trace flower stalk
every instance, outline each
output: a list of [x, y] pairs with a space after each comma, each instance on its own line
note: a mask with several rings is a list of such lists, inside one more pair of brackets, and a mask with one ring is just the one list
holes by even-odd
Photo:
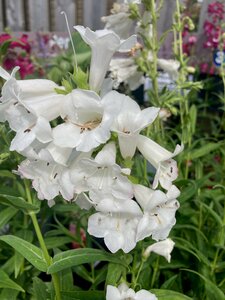
[[[36, 234], [41, 248], [43, 252], [44, 258], [48, 267], [52, 264], [52, 259], [48, 252], [39, 224], [36, 216], [35, 213], [32, 212], [28, 215], [30, 215]], [[55, 300], [61, 300], [60, 287], [58, 275], [55, 273], [51, 275], [55, 291]], [[28, 182], [26, 181], [28, 180], [24, 180], [25, 184], [25, 189], [28, 203], [33, 204], [32, 197], [30, 191], [30, 187]]]

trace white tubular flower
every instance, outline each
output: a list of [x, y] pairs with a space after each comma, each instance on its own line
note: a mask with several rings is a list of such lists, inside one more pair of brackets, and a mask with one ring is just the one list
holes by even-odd
[[151, 252], [153, 252], [162, 256], [170, 263], [171, 259], [171, 253], [174, 247], [175, 243], [169, 238], [168, 239], [155, 243], [151, 245], [144, 251], [143, 256], [146, 258], [148, 258]]
[[101, 18], [102, 22], [106, 23], [105, 25], [105, 29], [111, 30], [117, 34], [121, 39], [126, 39], [130, 36], [132, 27], [133, 27], [133, 22], [130, 17], [130, 14], [127, 12], [118, 12], [118, 13], [107, 16], [105, 16]]
[[70, 176], [73, 183], [75, 187], [75, 192], [79, 194], [79, 193], [87, 191], [91, 191], [98, 192], [102, 194], [110, 194], [117, 198], [123, 199], [132, 198], [133, 194], [132, 186], [127, 177], [122, 175], [123, 169], [121, 169], [119, 165], [116, 164], [116, 149], [114, 143], [110, 143], [105, 145], [101, 151], [97, 154], [94, 160], [85, 158], [80, 160], [78, 164], [75, 168], [71, 168]]
[[45, 118], [41, 117], [37, 117], [31, 113], [26, 108], [19, 104], [15, 105], [11, 105], [7, 110], [5, 114], [10, 126], [10, 128], [16, 132], [15, 136], [11, 143], [10, 150], [12, 151], [16, 150], [16, 151], [20, 152], [26, 149], [36, 138], [40, 142], [44, 144], [50, 142], [52, 139], [51, 128], [49, 122]]
[[158, 66], [164, 71], [169, 74], [169, 75], [173, 81], [176, 81], [178, 78], [179, 74], [178, 70], [180, 66], [180, 63], [178, 61], [174, 60], [158, 59], [157, 62]]
[[144, 80], [143, 73], [137, 71], [137, 66], [134, 61], [135, 60], [131, 57], [126, 57], [128, 58], [113, 58], [110, 63], [109, 71], [111, 72], [111, 77], [116, 80], [116, 84], [117, 86], [123, 82], [128, 85], [131, 91], [136, 90], [140, 85], [144, 83]]
[[111, 285], [108, 285], [107, 287], [106, 296], [106, 300], [150, 300], [157, 300], [157, 298], [155, 295], [148, 291], [142, 289], [136, 293], [135, 292], [134, 290], [130, 288], [124, 283], [123, 283], [119, 285], [118, 288]]
[[175, 156], [180, 153], [183, 149], [183, 145], [177, 145], [173, 153], [167, 150], [152, 140], [142, 135], [138, 136], [137, 146], [139, 150], [142, 154], [150, 163], [157, 170], [155, 176], [153, 183], [153, 189], [157, 189], [158, 183], [162, 184], [160, 185], [168, 191], [172, 185], [172, 183], [178, 176], [178, 170], [176, 161], [172, 159]]
[[159, 108], [151, 107], [141, 110], [138, 104], [133, 100], [129, 97], [118, 93], [114, 91], [115, 98], [120, 99], [121, 107], [120, 112], [116, 118], [112, 126], [112, 130], [118, 133], [119, 144], [121, 153], [124, 158], [129, 157], [133, 157], [137, 146], [140, 131], [152, 123], [156, 118], [159, 112]]
[[2, 96], [0, 99], [0, 122], [5, 122], [6, 120], [5, 112], [9, 107], [12, 104], [17, 102], [18, 100], [18, 94], [19, 90], [17, 82], [15, 78], [15, 73], [18, 71], [19, 67], [15, 67], [12, 72], [11, 75], [1, 67], [0, 68], [0, 77], [2, 77], [6, 81], [3, 86], [2, 89]]
[[120, 108], [110, 95], [110, 93], [106, 94], [102, 100], [95, 92], [77, 89], [72, 91], [71, 93], [67, 95], [64, 107], [64, 116], [65, 123], [59, 125], [53, 129], [53, 136], [55, 144], [61, 147], [76, 148], [77, 151], [87, 152], [104, 143], [110, 138], [110, 129], [115, 115]]
[[131, 250], [135, 248], [136, 244], [136, 233], [138, 221], [139, 209], [137, 212], [137, 217], [133, 214], [131, 215], [127, 213], [126, 214], [116, 213], [115, 214], [111, 213], [96, 213], [90, 216], [88, 222], [88, 230], [89, 234], [99, 238], [104, 238], [104, 241], [108, 249], [113, 253], [114, 253], [121, 249], [126, 253], [130, 252]]
[[38, 154], [39, 159], [47, 160], [45, 158], [48, 154], [56, 163], [66, 166], [69, 158], [72, 152], [72, 149], [70, 148], [60, 147], [56, 146], [53, 142], [51, 142], [44, 148], [43, 146], [42, 148]]
[[162, 240], [167, 238], [171, 229], [176, 223], [175, 214], [179, 206], [179, 202], [175, 199], [180, 195], [180, 191], [174, 186], [171, 187], [167, 194], [166, 194], [161, 191], [157, 190], [153, 190], [141, 185], [134, 185], [134, 194], [136, 199], [141, 206], [143, 210], [144, 214], [138, 225], [137, 234], [137, 241], [143, 240], [145, 238], [151, 236], [155, 241]]
[[18, 169], [18, 173], [23, 177], [32, 180], [32, 184], [33, 188], [37, 191], [38, 198], [41, 200], [47, 199], [49, 206], [54, 205], [54, 198], [61, 193], [66, 200], [66, 196], [64, 193], [64, 187], [59, 184], [59, 179], [63, 170], [66, 168], [61, 165], [59, 165], [54, 162], [48, 162], [39, 160], [33, 161], [25, 160], [19, 165]]
[[51, 80], [41, 79], [30, 79], [28, 80], [18, 80], [17, 82], [19, 89], [19, 99], [20, 103], [26, 107], [30, 111], [37, 116], [41, 116], [50, 121], [55, 119], [60, 115], [62, 108], [62, 104], [64, 104], [64, 100], [65, 96], [57, 93], [54, 89], [60, 87]]
[[6, 121], [5, 114], [10, 105], [15, 104], [18, 102], [28, 110], [37, 116], [40, 116], [50, 121], [56, 118], [60, 115], [61, 109], [61, 105], [64, 99], [64, 95], [57, 94], [54, 88], [60, 88], [52, 81], [43, 79], [15, 80], [15, 74], [19, 67], [13, 68], [13, 70], [11, 75], [2, 68], [0, 68], [0, 76], [7, 81], [3, 86], [0, 107], [0, 121], [2, 122]]
[[103, 213], [117, 213], [124, 214], [137, 215], [142, 216], [142, 212], [138, 204], [133, 200], [127, 196], [127, 198], [117, 198], [110, 194], [105, 194], [98, 191], [91, 191], [89, 194], [91, 200], [96, 210]]
[[94, 32], [89, 29], [82, 26], [75, 26], [74, 28], [79, 32], [85, 42], [91, 47], [92, 51], [91, 63], [90, 70], [89, 84], [91, 89], [97, 92], [100, 90], [111, 59], [116, 51], [122, 51], [122, 52], [130, 50], [136, 43], [136, 36], [132, 36], [125, 41], [121, 41], [118, 35], [111, 31], [106, 29], [102, 30], [98, 30]]

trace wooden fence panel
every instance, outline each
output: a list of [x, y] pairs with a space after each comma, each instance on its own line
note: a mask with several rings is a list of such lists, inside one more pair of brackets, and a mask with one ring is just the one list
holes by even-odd
[[2, 1], [0, 0], [0, 31], [3, 31], [4, 27], [3, 22], [3, 14]]
[[48, 1], [44, 0], [29, 0], [28, 4], [28, 9], [30, 26], [29, 31], [48, 31], [49, 29], [49, 8]]
[[23, 4], [22, 0], [16, 0], [18, 1], [12, 0], [8, 0], [6, 1], [5, 2], [5, 11], [7, 22], [6, 26], [8, 27], [13, 31], [20, 31], [24, 30], [24, 21]]
[[83, 0], [84, 2], [84, 8], [85, 8], [83, 12], [84, 14], [84, 25], [89, 27], [95, 30], [98, 29], [103, 28], [104, 24], [101, 21], [101, 17], [107, 14], [107, 1], [105, 0]]
[[56, 0], [56, 6], [55, 17], [56, 15], [57, 22], [55, 22], [56, 26], [54, 31], [57, 31], [62, 32], [67, 31], [65, 19], [63, 15], [61, 15], [62, 10], [63, 11], [67, 14], [68, 22], [71, 30], [71, 32], [73, 27], [76, 23], [76, 5], [75, 1], [67, 0]]
[[[110, 9], [114, 0], [0, 0], [0, 31], [3, 31], [6, 26], [10, 28], [14, 31], [66, 31], [66, 26], [64, 18], [59, 14], [63, 9], [67, 14], [70, 28], [76, 24], [82, 24], [90, 27], [95, 30], [103, 27], [104, 25], [100, 20], [102, 16], [109, 14]], [[159, 31], [162, 32], [168, 27], [168, 23], [171, 23], [172, 14], [175, 8], [175, 0], [165, 0], [159, 23]], [[199, 29], [198, 34], [202, 34], [204, 21], [207, 17], [207, 5], [214, 0], [203, 0], [199, 24]], [[116, 0], [120, 3], [123, 0]], [[185, 0], [179, 0], [182, 2]]]

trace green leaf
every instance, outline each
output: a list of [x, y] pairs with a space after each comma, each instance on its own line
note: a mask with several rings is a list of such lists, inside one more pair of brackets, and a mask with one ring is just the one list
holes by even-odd
[[192, 134], [196, 133], [195, 132], [196, 127], [197, 113], [197, 109], [195, 105], [192, 105], [189, 112], [190, 117], [191, 129]]
[[[14, 265], [14, 269], [15, 277], [16, 279], [21, 271], [21, 274], [24, 270], [24, 258], [21, 254], [16, 251], [15, 254]], [[33, 239], [33, 232], [29, 230], [26, 229], [18, 231], [15, 235], [17, 235], [16, 236], [25, 240], [31, 243]]]
[[50, 300], [50, 295], [48, 291], [47, 285], [39, 278], [38, 277], [34, 277], [33, 280], [33, 289], [34, 295], [37, 300]]
[[81, 68], [79, 68], [72, 74], [70, 74], [72, 80], [76, 83], [77, 87], [78, 88], [87, 90], [89, 89], [88, 78], [88, 74], [84, 72], [83, 71]]
[[225, 298], [224, 293], [211, 281], [201, 274], [195, 271], [187, 269], [182, 269], [182, 270], [193, 273], [199, 276], [205, 283], [206, 288], [208, 293], [210, 297], [208, 298], [211, 300], [224, 300]]
[[96, 273], [94, 280], [94, 282], [92, 286], [92, 288], [93, 290], [95, 286], [96, 287], [100, 284], [106, 281], [104, 280], [106, 279], [108, 266], [106, 265], [102, 268], [100, 269], [102, 270], [97, 270]]
[[[24, 198], [5, 194], [0, 194], [0, 197], [2, 197], [3, 199], [0, 198], [0, 202], [0, 203], [12, 206], [23, 211], [23, 212], [27, 213], [32, 211], [33, 212], [38, 213], [40, 208], [36, 205], [28, 203]], [[10, 209], [12, 209], [11, 207]]]
[[59, 278], [61, 290], [71, 290], [73, 287], [73, 273], [71, 269], [66, 269], [60, 272], [59, 273]]
[[8, 177], [6, 178], [16, 179], [16, 176], [11, 172], [7, 170], [0, 170], [0, 177], [6, 177], [4, 178]]
[[5, 288], [12, 289], [20, 291], [25, 292], [24, 289], [12, 280], [9, 277], [3, 270], [0, 270], [0, 288]]
[[45, 238], [45, 242], [47, 249], [50, 249], [57, 248], [64, 245], [72, 242], [73, 240], [72, 238], [68, 237], [63, 237], [57, 236], [59, 237], [53, 237]]
[[9, 245], [11, 246], [17, 251], [25, 258], [36, 268], [41, 271], [46, 272], [47, 270], [47, 265], [43, 257], [43, 254], [41, 249], [22, 239], [18, 237], [10, 235], [6, 235], [4, 236], [0, 236], [0, 240], [5, 242]]
[[175, 247], [179, 248], [180, 249], [184, 250], [194, 255], [198, 260], [203, 262], [207, 265], [211, 264], [210, 263], [205, 255], [195, 247], [194, 247], [193, 243], [189, 242], [189, 241], [179, 237], [173, 237], [173, 238], [175, 241]]
[[62, 79], [62, 85], [65, 89], [66, 92], [69, 93], [73, 90], [73, 88], [69, 82], [70, 81], [65, 80], [67, 79]]
[[106, 280], [106, 285], [110, 285], [117, 286], [118, 283], [121, 277], [123, 272], [126, 271], [126, 268], [120, 264], [113, 263], [109, 263], [108, 268], [108, 270]]
[[9, 300], [7, 299], [14, 300], [18, 300], [18, 295], [20, 291], [11, 289], [4, 288], [1, 293], [0, 295], [0, 299], [2, 299]]
[[84, 248], [85, 249], [81, 249], [69, 250], [55, 255], [53, 259], [53, 263], [48, 269], [48, 273], [51, 274], [62, 270], [70, 267], [80, 265], [86, 263], [91, 263], [97, 261], [108, 261], [123, 264], [125, 263], [117, 257], [117, 256], [98, 249]]
[[176, 275], [175, 275], [171, 277], [167, 280], [161, 285], [161, 289], [167, 289], [171, 288], [176, 281], [177, 281], [178, 275], [177, 273]]
[[93, 280], [86, 268], [82, 265], [80, 265], [75, 267], [74, 266], [73, 271], [82, 278], [89, 282], [93, 283]]
[[163, 290], [164, 289], [157, 290], [159, 289], [153, 289], [150, 291], [158, 297], [158, 300], [192, 300], [192, 298], [190, 298], [180, 293], [173, 291], [165, 289]]
[[89, 61], [91, 57], [91, 51], [87, 51], [89, 52], [85, 52], [83, 53], [77, 54], [77, 61], [78, 65], [82, 65], [84, 63]]
[[0, 212], [0, 228], [4, 227], [9, 221], [18, 211], [16, 208], [10, 207], [8, 207], [4, 209]]
[[62, 295], [71, 297], [71, 300], [105, 300], [105, 293], [101, 291], [66, 291], [62, 291]]
[[219, 143], [208, 143], [206, 144], [200, 148], [198, 149], [192, 150], [191, 154], [191, 158], [192, 160], [195, 159], [199, 158], [208, 154], [212, 152], [213, 151], [214, 151], [220, 147], [221, 147], [221, 144]]
[[223, 225], [223, 221], [222, 217], [219, 216], [211, 207], [204, 203], [199, 201], [199, 205], [202, 205], [215, 220], [215, 222], [216, 220], [218, 224], [222, 227], [225, 225]]
[[63, 89], [57, 88], [54, 89], [57, 94], [67, 95], [69, 93]]
[[13, 40], [14, 39], [9, 39], [7, 40], [1, 44], [0, 49], [0, 55], [3, 56], [7, 53], [8, 48]]

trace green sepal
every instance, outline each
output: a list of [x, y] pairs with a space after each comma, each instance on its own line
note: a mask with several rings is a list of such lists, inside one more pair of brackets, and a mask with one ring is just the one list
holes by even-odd
[[87, 90], [91, 89], [89, 88], [88, 79], [88, 74], [83, 71], [79, 66], [77, 69], [78, 70], [75, 70], [73, 74], [70, 74], [71, 78], [75, 83], [77, 87], [77, 88]]

